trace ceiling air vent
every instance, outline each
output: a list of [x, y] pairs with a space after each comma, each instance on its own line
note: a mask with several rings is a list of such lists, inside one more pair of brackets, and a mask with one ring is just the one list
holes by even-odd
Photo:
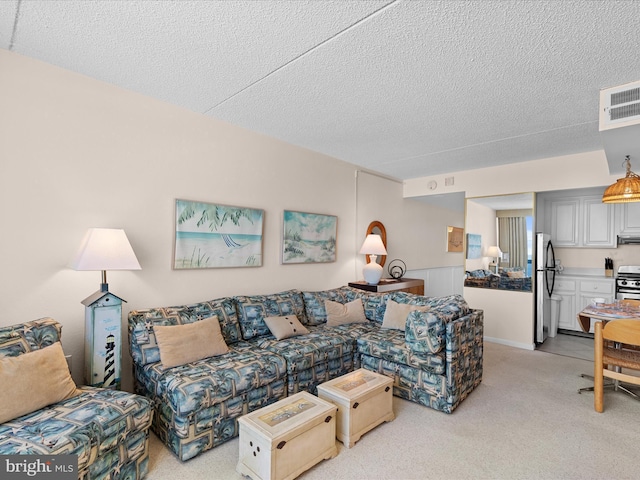
[[640, 82], [637, 82], [617, 87], [601, 90], [600, 97], [600, 131], [610, 128], [614, 128], [618, 125], [629, 121], [640, 122]]
[[624, 160], [627, 154], [631, 157], [632, 165], [640, 165], [640, 115], [640, 81], [615, 87], [600, 90], [600, 104], [599, 125], [604, 149], [609, 167], [610, 174], [624, 174]]

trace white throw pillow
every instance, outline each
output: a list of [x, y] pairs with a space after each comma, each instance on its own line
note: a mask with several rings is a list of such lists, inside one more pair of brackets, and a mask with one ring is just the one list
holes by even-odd
[[295, 315], [288, 315], [284, 316], [267, 317], [263, 319], [273, 335], [279, 340], [295, 336], [309, 333], [309, 330], [303, 326]]
[[325, 307], [327, 314], [327, 326], [331, 327], [351, 323], [364, 323], [368, 322], [364, 312], [364, 307], [361, 299], [357, 299], [353, 301], [343, 304], [329, 300], [325, 300]]
[[428, 306], [422, 306], [398, 303], [390, 299], [387, 302], [382, 324], [381, 328], [396, 329], [404, 331], [406, 324], [406, 319], [410, 312], [415, 310], [420, 311], [427, 311], [431, 308]]

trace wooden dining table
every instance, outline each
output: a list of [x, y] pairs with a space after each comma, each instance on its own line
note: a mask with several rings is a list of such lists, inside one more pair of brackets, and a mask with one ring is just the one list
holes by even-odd
[[599, 320], [605, 322], [620, 319], [640, 319], [640, 308], [633, 305], [622, 303], [613, 303], [609, 304], [591, 304], [584, 308], [578, 315], [578, 321], [582, 331], [588, 333], [591, 326], [591, 319]]

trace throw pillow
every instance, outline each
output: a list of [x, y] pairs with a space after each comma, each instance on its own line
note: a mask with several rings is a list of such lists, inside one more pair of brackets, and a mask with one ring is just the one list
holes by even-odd
[[161, 364], [166, 368], [182, 365], [200, 360], [205, 358], [224, 354], [230, 351], [222, 335], [220, 325], [217, 317], [210, 317], [203, 320], [187, 324], [167, 326], [155, 326], [154, 330], [160, 353]]
[[405, 331], [407, 317], [411, 311], [415, 310], [424, 312], [430, 310], [430, 306], [423, 306], [408, 304], [401, 304], [389, 299], [386, 304], [386, 308], [381, 328], [397, 329], [403, 331]]
[[271, 333], [279, 340], [295, 336], [309, 333], [309, 330], [303, 326], [295, 315], [282, 316], [266, 317], [264, 320]]
[[368, 321], [365, 315], [363, 304], [360, 298], [345, 304], [328, 300], [325, 301], [325, 307], [327, 314], [327, 326], [331, 327], [351, 323], [367, 323]]
[[60, 341], [47, 347], [17, 356], [0, 358], [0, 389], [0, 424], [15, 418], [35, 411], [50, 405], [72, 397], [77, 394], [76, 386], [70, 374]]
[[520, 270], [518, 271], [509, 271], [507, 272], [507, 276], [510, 278], [524, 278], [524, 272]]

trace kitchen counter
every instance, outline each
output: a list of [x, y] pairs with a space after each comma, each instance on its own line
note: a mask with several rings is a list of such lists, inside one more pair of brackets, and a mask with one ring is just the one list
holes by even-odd
[[561, 277], [569, 276], [592, 277], [600, 278], [605, 279], [614, 278], [605, 276], [605, 268], [584, 268], [568, 267], [564, 267], [563, 271], [557, 274]]

